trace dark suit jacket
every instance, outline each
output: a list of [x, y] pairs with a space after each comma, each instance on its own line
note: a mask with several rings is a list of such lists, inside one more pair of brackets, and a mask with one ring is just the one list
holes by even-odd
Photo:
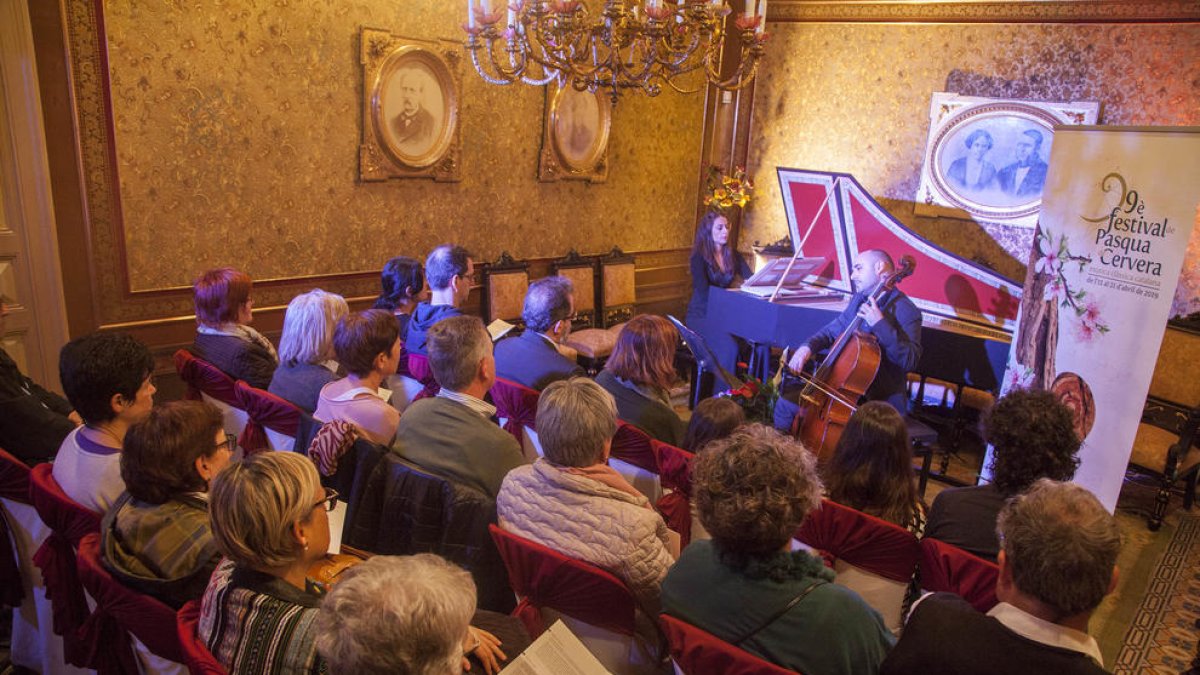
[[614, 397], [619, 418], [638, 427], [657, 440], [679, 447], [682, 443], [686, 427], [676, 412], [670, 407], [659, 401], [648, 398], [642, 394], [621, 384], [610, 371], [604, 370], [596, 378], [596, 382]]
[[559, 353], [551, 343], [542, 335], [531, 330], [527, 330], [519, 336], [503, 339], [495, 346], [495, 354], [497, 373], [499, 377], [519, 383], [526, 387], [540, 391], [555, 381], [585, 374], [584, 370], [577, 364]]
[[414, 145], [418, 148], [432, 140], [435, 124], [433, 116], [423, 108], [419, 108], [409, 119], [402, 114], [395, 116], [391, 122], [397, 143]]
[[32, 464], [53, 459], [66, 436], [77, 426], [67, 418], [73, 408], [68, 402], [58, 395], [43, 388], [21, 373], [17, 365], [4, 350], [0, 348], [0, 447], [27, 463]]
[[1010, 164], [999, 171], [998, 178], [1001, 188], [1005, 193], [1020, 196], [1033, 196], [1038, 194], [1042, 191], [1046, 177], [1048, 165], [1039, 159], [1035, 159], [1019, 185], [1015, 182], [1017, 171], [1020, 167], [1018, 163]]
[[197, 333], [191, 350], [193, 355], [211, 364], [234, 379], [244, 380], [252, 386], [261, 389], [268, 389], [277, 365], [276, 360], [267, 349], [255, 343], [232, 336]]
[[991, 484], [947, 489], [938, 494], [931, 507], [926, 526], [925, 535], [963, 549], [975, 555], [992, 561], [996, 560], [1000, 547], [995, 531], [997, 518], [1006, 501], [1006, 497]]

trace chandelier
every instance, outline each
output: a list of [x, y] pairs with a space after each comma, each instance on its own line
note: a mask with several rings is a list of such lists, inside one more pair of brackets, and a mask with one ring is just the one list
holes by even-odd
[[637, 91], [656, 97], [666, 85], [681, 93], [695, 93], [706, 81], [726, 91], [744, 88], [753, 80], [768, 36], [764, 32], [767, 0], [745, 0], [745, 9], [732, 20], [740, 42], [740, 57], [731, 72], [722, 72], [721, 61], [725, 48], [726, 18], [732, 11], [723, 0], [606, 0], [598, 13], [593, 13], [584, 0], [506, 0], [468, 0], [468, 21], [463, 27], [467, 34], [465, 46], [479, 75], [490, 84], [506, 85], [518, 82], [540, 86], [556, 80], [561, 87], [569, 84], [579, 91], [607, 91], [614, 105], [623, 89]]

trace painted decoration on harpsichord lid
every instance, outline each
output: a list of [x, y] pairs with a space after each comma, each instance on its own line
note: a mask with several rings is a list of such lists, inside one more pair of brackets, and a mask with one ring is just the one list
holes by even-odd
[[930, 110], [930, 129], [916, 202], [918, 214], [968, 219], [986, 223], [1032, 227], [1036, 225], [1056, 125], [1095, 124], [1099, 110], [1099, 102], [1053, 103], [968, 97], [939, 91], [933, 94]]
[[360, 177], [366, 181], [379, 181], [391, 178], [429, 178], [446, 181], [459, 180], [460, 173], [458, 157], [460, 153], [459, 112], [459, 48], [455, 43], [444, 41], [428, 41], [399, 37], [383, 31], [364, 28], [361, 33], [361, 59], [364, 79], [363, 140], [360, 150]]

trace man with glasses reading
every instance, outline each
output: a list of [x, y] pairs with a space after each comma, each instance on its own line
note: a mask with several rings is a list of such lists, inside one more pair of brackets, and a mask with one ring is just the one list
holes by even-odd
[[560, 276], [549, 276], [531, 283], [525, 297], [522, 317], [525, 323], [525, 330], [520, 336], [507, 338], [496, 344], [495, 351], [498, 377], [518, 383], [526, 387], [540, 391], [553, 382], [585, 374], [580, 365], [558, 352], [558, 346], [564, 343], [570, 334], [575, 312], [573, 283], [568, 279]]

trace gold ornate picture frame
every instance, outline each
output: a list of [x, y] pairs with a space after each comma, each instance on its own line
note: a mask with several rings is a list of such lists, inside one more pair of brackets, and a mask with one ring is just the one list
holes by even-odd
[[362, 28], [360, 38], [360, 60], [363, 70], [363, 110], [359, 170], [361, 180], [374, 182], [397, 178], [427, 178], [452, 182], [461, 180], [461, 133], [460, 129], [461, 47], [452, 41], [405, 38], [378, 29]]
[[539, 159], [539, 181], [548, 182], [567, 180], [583, 180], [591, 182], [605, 182], [608, 174], [608, 146], [611, 124], [611, 104], [609, 98], [600, 92], [579, 91], [570, 86], [561, 87], [553, 83], [546, 86], [542, 149]]

